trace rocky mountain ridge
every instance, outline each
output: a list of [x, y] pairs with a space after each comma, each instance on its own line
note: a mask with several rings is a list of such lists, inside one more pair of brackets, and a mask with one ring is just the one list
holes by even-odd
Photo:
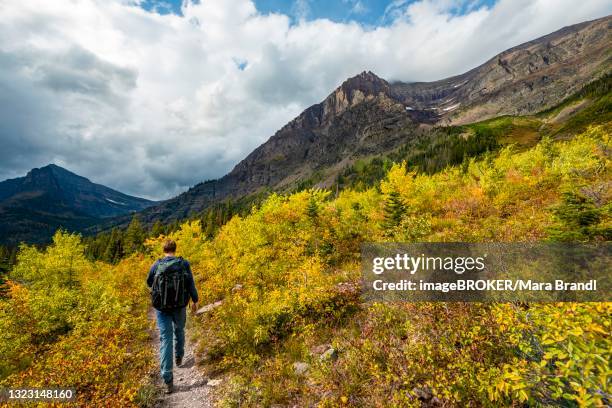
[[612, 17], [608, 16], [597, 20], [586, 22], [563, 28], [555, 32], [504, 51], [481, 65], [463, 74], [442, 80], [428, 83], [398, 83], [391, 85], [396, 97], [414, 109], [436, 111], [440, 124], [464, 124], [503, 115], [527, 115], [548, 108], [577, 91], [589, 82], [609, 71], [611, 65]]

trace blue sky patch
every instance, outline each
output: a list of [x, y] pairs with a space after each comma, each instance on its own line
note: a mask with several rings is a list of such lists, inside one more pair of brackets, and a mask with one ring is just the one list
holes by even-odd
[[237, 68], [241, 71], [244, 71], [246, 68], [248, 64], [248, 62], [247, 60], [243, 60], [238, 58], [234, 58], [234, 63], [235, 63]]
[[144, 9], [148, 11], [155, 12], [162, 14], [168, 14], [172, 13], [174, 14], [181, 15], [181, 8], [182, 0], [145, 0], [139, 5]]

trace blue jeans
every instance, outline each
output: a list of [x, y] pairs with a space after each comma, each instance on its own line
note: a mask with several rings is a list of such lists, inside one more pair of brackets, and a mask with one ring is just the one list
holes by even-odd
[[182, 358], [184, 354], [184, 344], [185, 340], [184, 331], [186, 319], [186, 307], [169, 311], [163, 311], [156, 310], [157, 322], [160, 334], [160, 358], [161, 376], [166, 384], [173, 382], [173, 345], [172, 341], [174, 336], [175, 354], [175, 358]]

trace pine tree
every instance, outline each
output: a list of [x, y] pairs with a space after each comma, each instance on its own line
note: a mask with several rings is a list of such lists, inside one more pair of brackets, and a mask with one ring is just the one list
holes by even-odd
[[313, 234], [311, 243], [309, 244], [309, 248], [308, 252], [315, 253], [319, 251], [319, 207], [315, 195], [315, 191], [311, 190], [310, 195], [306, 209], [306, 214], [308, 218], [312, 224], [313, 228]]
[[8, 271], [9, 252], [7, 248], [1, 245], [0, 246], [0, 275], [4, 272]]
[[125, 233], [124, 240], [124, 250], [125, 254], [131, 254], [142, 250], [145, 237], [145, 234], [141, 223], [137, 215], [135, 215], [129, 225]]
[[225, 224], [232, 218], [233, 210], [233, 206], [231, 200], [229, 200], [225, 203], [224, 210], [223, 224]]
[[121, 231], [117, 228], [113, 228], [110, 235], [108, 240], [108, 244], [106, 248], [103, 256], [103, 260], [110, 263], [115, 263], [121, 259], [125, 255], [123, 244], [123, 239]]
[[7, 289], [6, 284], [6, 276], [10, 268], [9, 262], [10, 260], [10, 254], [9, 249], [3, 246], [0, 246], [0, 298], [5, 297]]
[[388, 195], [385, 201], [384, 214], [384, 218], [383, 227], [387, 234], [392, 234], [392, 231], [400, 225], [403, 218], [406, 212], [406, 207], [402, 200], [400, 195], [398, 191], [392, 190]]
[[103, 259], [107, 248], [110, 236], [108, 233], [100, 233], [94, 237], [85, 241], [86, 245], [86, 249], [85, 253], [88, 258], [94, 260], [98, 260]]
[[608, 227], [598, 225], [604, 214], [605, 208], [596, 206], [593, 200], [581, 194], [574, 192], [564, 192], [562, 203], [553, 210], [557, 222], [549, 230], [550, 239], [557, 241], [579, 241], [583, 242], [595, 239], [609, 240], [612, 234], [612, 230]]
[[158, 219], [153, 225], [151, 231], [151, 236], [155, 238], [159, 237], [159, 236], [164, 234], [164, 228], [160, 221]]
[[215, 221], [214, 216], [214, 208], [213, 210], [212, 208], [208, 210], [204, 219], [203, 226], [203, 230], [206, 237], [210, 239], [214, 236], [216, 229]]
[[11, 267], [15, 265], [17, 261], [18, 247], [15, 246], [15, 247], [10, 248], [9, 253], [10, 253], [9, 257], [9, 261], [8, 263], [10, 267]]
[[318, 205], [315, 198], [313, 194], [311, 194], [308, 203], [306, 210], [306, 213], [309, 219], [314, 222], [318, 217], [319, 210]]

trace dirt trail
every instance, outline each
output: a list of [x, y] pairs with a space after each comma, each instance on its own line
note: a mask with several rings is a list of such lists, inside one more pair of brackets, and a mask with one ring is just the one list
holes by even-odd
[[[181, 407], [198, 408], [210, 408], [214, 407], [212, 393], [213, 387], [207, 385], [208, 380], [198, 369], [195, 363], [194, 352], [194, 344], [189, 340], [189, 336], [186, 332], [185, 353], [181, 367], [174, 366], [173, 372], [174, 380], [174, 392], [171, 394], [160, 393], [160, 397], [154, 406], [157, 408], [163, 408], [168, 407], [177, 408]], [[156, 356], [159, 357], [159, 332], [156, 327], [152, 334], [153, 338], [153, 346], [156, 351]], [[165, 389], [162, 379], [157, 375], [157, 383], [162, 390]], [[155, 313], [152, 309], [149, 314], [150, 319], [155, 323]], [[157, 359], [157, 368], [159, 367]]]

